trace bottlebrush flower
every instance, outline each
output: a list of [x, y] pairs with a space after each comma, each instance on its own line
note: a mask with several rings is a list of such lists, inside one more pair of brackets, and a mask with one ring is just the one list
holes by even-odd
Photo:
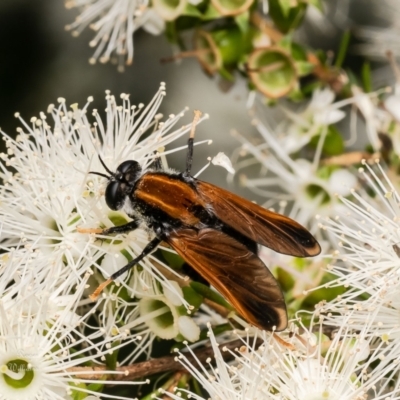
[[[59, 99], [59, 106], [50, 105], [48, 110], [51, 120], [43, 113], [28, 124], [17, 115], [23, 127], [18, 129], [18, 136], [15, 141], [2, 132], [8, 151], [0, 155], [0, 177], [5, 181], [0, 190], [0, 222], [2, 226], [2, 249], [7, 252], [22, 243], [23, 249], [47, 261], [38, 265], [48, 267], [36, 272], [40, 277], [50, 273], [59, 282], [63, 282], [72, 274], [79, 278], [93, 265], [107, 277], [134, 256], [140, 253], [149, 240], [149, 232], [139, 229], [127, 235], [120, 235], [116, 238], [98, 238], [76, 232], [77, 226], [94, 227], [107, 227], [128, 221], [129, 217], [122, 212], [112, 212], [107, 206], [104, 199], [105, 179], [96, 175], [89, 175], [89, 171], [104, 171], [97, 155], [102, 157], [109, 169], [115, 170], [122, 161], [133, 159], [139, 162], [143, 169], [150, 167], [159, 149], [161, 155], [176, 151], [176, 148], [164, 153], [164, 147], [189, 131], [191, 123], [175, 130], [174, 126], [184, 114], [172, 115], [163, 122], [157, 110], [165, 94], [165, 87], [163, 83], [152, 101], [147, 105], [132, 106], [127, 95], [121, 95], [122, 104], [118, 106], [116, 98], [107, 92], [106, 114], [104, 120], [95, 109], [92, 114], [93, 123], [87, 114], [92, 98], [82, 109], [73, 104], [69, 110], [64, 99]], [[132, 274], [139, 282], [132, 284], [133, 291], [125, 284], [132, 296], [156, 280], [169, 284], [152, 265], [152, 255], [140, 263], [144, 270], [136, 269]], [[95, 274], [94, 279], [102, 280], [101, 275]]]
[[[124, 335], [118, 335], [112, 338], [103, 338], [100, 329], [90, 330], [86, 325], [95, 310], [91, 308], [81, 314], [76, 313], [91, 273], [86, 273], [74, 287], [74, 292], [66, 296], [56, 294], [64, 288], [56, 285], [53, 279], [34, 283], [27, 275], [19, 282], [8, 282], [6, 293], [0, 294], [0, 396], [2, 400], [39, 399], [49, 400], [70, 398], [87, 394], [98, 394], [89, 384], [96, 382], [102, 385], [109, 383], [118, 384], [118, 382], [107, 380], [103, 375], [125, 374], [104, 368], [97, 371], [90, 368], [78, 374], [79, 367], [101, 365], [109, 353], [113, 341], [125, 339]], [[13, 264], [7, 264], [4, 269], [24, 269], [24, 263], [13, 260]], [[122, 396], [109, 396], [105, 393], [102, 398], [126, 399]], [[97, 376], [99, 380], [85, 379], [87, 375]], [[1, 283], [9, 275], [1, 274], [0, 281]], [[114, 345], [112, 351], [117, 351], [121, 345]], [[70, 286], [66, 281], [65, 286]]]
[[79, 8], [80, 14], [72, 24], [66, 26], [66, 29], [72, 31], [73, 36], [78, 36], [88, 25], [97, 33], [90, 43], [90, 47], [96, 47], [96, 51], [89, 61], [93, 65], [98, 59], [103, 63], [107, 63], [114, 54], [117, 58], [119, 71], [124, 71], [124, 64], [128, 65], [132, 64], [134, 52], [133, 35], [136, 30], [142, 27], [150, 33], [155, 35], [159, 34], [164, 30], [165, 24], [163, 20], [153, 9], [149, 7], [147, 0], [107, 0], [103, 1], [95, 0], [69, 0], [65, 3], [67, 8]]
[[[336, 197], [338, 193], [347, 197], [357, 182], [356, 178], [352, 172], [344, 168], [332, 168], [319, 166], [320, 153], [317, 151], [312, 162], [306, 159], [294, 159], [281, 147], [277, 138], [259, 121], [255, 119], [254, 123], [265, 140], [263, 144], [256, 146], [243, 137], [237, 134], [234, 136], [243, 143], [241, 149], [246, 155], [251, 154], [260, 165], [261, 171], [257, 178], [250, 178], [242, 173], [242, 184], [257, 194], [271, 199], [264, 205], [268, 207], [275, 206], [274, 201], [284, 205], [288, 203], [293, 203], [289, 216], [304, 225], [310, 227], [311, 232], [316, 233], [315, 215], [329, 215], [336, 212], [341, 206]], [[239, 161], [235, 167], [239, 169], [246, 166], [249, 162], [248, 156], [244, 161]]]
[[[204, 397], [185, 389], [179, 389], [175, 394], [167, 393], [175, 400], [185, 394], [197, 400], [208, 398], [222, 400], [245, 399], [270, 400], [296, 400], [319, 399], [343, 400], [366, 399], [367, 392], [382, 378], [382, 373], [370, 376], [366, 373], [369, 368], [367, 358], [370, 353], [368, 341], [365, 340], [364, 331], [353, 333], [343, 324], [339, 329], [339, 333], [329, 340], [322, 332], [322, 325], [313, 324], [301, 334], [296, 330], [282, 341], [275, 338], [274, 334], [262, 332], [252, 338], [250, 335], [242, 340], [243, 345], [233, 351], [224, 346], [219, 346], [211, 329], [209, 329], [210, 341], [214, 351], [215, 359], [209, 359], [206, 365], [200, 363], [196, 364], [189, 362], [183, 351], [178, 358], [185, 367], [200, 383], [209, 395]], [[188, 353], [196, 359], [195, 353], [188, 348]], [[232, 362], [225, 362], [226, 355], [230, 355]]]
[[[398, 342], [400, 338], [400, 328], [397, 317], [400, 312], [399, 292], [400, 288], [400, 232], [399, 228], [400, 208], [400, 197], [395, 181], [391, 181], [388, 174], [378, 162], [374, 167], [364, 162], [364, 167], [359, 170], [366, 187], [364, 191], [353, 191], [353, 200], [341, 199], [347, 208], [347, 213], [343, 217], [321, 220], [321, 226], [327, 233], [335, 236], [339, 242], [338, 250], [333, 253], [337, 261], [332, 263], [328, 270], [338, 278], [325, 286], [330, 287], [342, 285], [348, 288], [346, 292], [328, 303], [322, 302], [318, 307], [318, 313], [324, 316], [324, 324], [337, 327], [345, 322], [354, 330], [365, 329], [365, 337], [371, 344], [371, 348], [376, 349], [375, 356], [379, 366], [374, 370], [386, 368], [388, 379], [400, 373], [399, 363], [400, 353]], [[398, 395], [400, 388], [396, 380], [393, 392]], [[378, 394], [384, 393], [382, 389]]]

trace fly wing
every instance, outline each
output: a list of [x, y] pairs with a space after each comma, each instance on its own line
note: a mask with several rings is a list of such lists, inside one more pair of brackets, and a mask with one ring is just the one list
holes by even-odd
[[206, 228], [199, 231], [192, 229], [180, 229], [170, 234], [167, 241], [185, 261], [199, 273], [227, 299], [244, 318], [257, 327], [271, 331], [274, 326], [278, 332], [287, 327], [287, 318], [286, 307], [281, 289], [271, 273], [261, 260], [244, 245], [222, 232], [210, 228]]
[[280, 253], [300, 257], [305, 257], [318, 255], [321, 250], [319, 244], [309, 231], [295, 221], [285, 216], [275, 213], [255, 204], [232, 193], [208, 183], [196, 180], [196, 185], [199, 196], [203, 199], [205, 203], [210, 205], [215, 215], [223, 222], [245, 236], [260, 244]]

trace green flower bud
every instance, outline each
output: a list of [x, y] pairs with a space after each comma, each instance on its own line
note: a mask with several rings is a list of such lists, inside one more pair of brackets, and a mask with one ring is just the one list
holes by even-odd
[[282, 97], [289, 93], [295, 86], [297, 81], [297, 73], [296, 68], [290, 56], [280, 48], [272, 47], [256, 49], [250, 56], [248, 61], [249, 77], [257, 89], [267, 97], [274, 99]]

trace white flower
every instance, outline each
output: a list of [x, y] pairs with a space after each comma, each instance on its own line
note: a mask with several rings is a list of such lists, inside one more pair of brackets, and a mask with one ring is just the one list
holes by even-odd
[[400, 83], [396, 83], [394, 87], [394, 93], [386, 98], [384, 102], [385, 107], [386, 109], [393, 117], [397, 122], [400, 122]]
[[[331, 341], [321, 333], [321, 324], [317, 333], [312, 333], [318, 326], [313, 325], [300, 336], [296, 331], [283, 340], [276, 340], [274, 334], [264, 332], [260, 334], [260, 338], [250, 337], [242, 340], [243, 345], [233, 351], [226, 346], [219, 346], [211, 329], [209, 329], [209, 335], [215, 358], [215, 366], [213, 366], [214, 359], [207, 360], [207, 365], [199, 362], [197, 365], [190, 363], [183, 352], [177, 358], [201, 384], [209, 394], [209, 398], [221, 400], [268, 400], [299, 400], [320, 399], [343, 400], [365, 399], [367, 391], [373, 387], [382, 374], [368, 376], [365, 362], [369, 354], [368, 342], [364, 340], [363, 332], [352, 334], [344, 325], [340, 329], [341, 335], [336, 335]], [[179, 392], [188, 393], [190, 397], [199, 400], [203, 397], [184, 389], [177, 389], [178, 393], [174, 394], [168, 393], [175, 400], [180, 398]], [[224, 360], [228, 354], [233, 361], [229, 363]], [[194, 352], [188, 349], [190, 355], [197, 358]]]
[[[130, 220], [123, 212], [111, 212], [105, 203], [104, 192], [105, 179], [96, 175], [88, 175], [89, 171], [104, 171], [97, 155], [101, 155], [107, 167], [114, 171], [121, 162], [130, 159], [138, 161], [144, 170], [150, 167], [158, 150], [164, 155], [177, 150], [173, 149], [163, 153], [165, 146], [186, 133], [192, 126], [190, 123], [174, 131], [173, 127], [184, 114], [172, 115], [164, 122], [160, 122], [162, 117], [156, 112], [166, 92], [163, 84], [148, 106], [131, 106], [128, 95], [121, 95], [123, 105], [118, 105], [114, 96], [107, 94], [107, 105], [104, 123], [97, 110], [93, 110], [93, 123], [86, 114], [92, 98], [82, 109], [74, 104], [69, 111], [63, 99], [59, 99], [59, 107], [50, 106], [49, 110], [52, 121], [48, 122], [45, 114], [40, 112], [40, 118], [31, 118], [31, 126], [21, 119], [23, 127], [18, 129], [19, 136], [15, 141], [2, 132], [8, 151], [0, 155], [0, 177], [6, 182], [0, 189], [0, 220], [2, 227], [2, 248], [7, 252], [22, 243], [25, 251], [42, 260], [36, 273], [40, 277], [51, 276], [59, 282], [65, 281], [72, 273], [78, 281], [89, 267], [95, 266], [107, 277], [131, 258], [139, 254], [150, 239], [147, 231], [139, 229], [127, 235], [119, 235], [116, 239], [106, 237], [101, 241], [76, 231], [77, 225], [89, 227], [107, 227]], [[140, 262], [144, 270], [133, 271], [132, 275], [137, 281], [130, 290], [132, 296], [152, 285], [153, 281], [165, 281], [161, 273], [153, 269], [152, 263], [153, 255]], [[8, 166], [12, 166], [16, 172], [9, 171]]]
[[122, 72], [124, 62], [128, 65], [132, 64], [134, 51], [133, 40], [133, 35], [136, 30], [143, 26], [148, 32], [155, 35], [159, 34], [164, 30], [165, 24], [161, 17], [148, 6], [148, 0], [68, 0], [66, 4], [67, 9], [77, 7], [81, 12], [74, 22], [66, 27], [67, 30], [72, 30], [74, 36], [78, 36], [84, 28], [89, 25], [97, 33], [90, 43], [90, 47], [98, 47], [90, 60], [93, 65], [98, 59], [103, 63], [108, 62], [114, 54], [118, 57], [119, 68]]
[[309, 143], [314, 136], [321, 135], [328, 126], [337, 123], [345, 117], [345, 113], [340, 109], [354, 100], [348, 99], [334, 103], [335, 94], [328, 88], [323, 89], [316, 89], [313, 93], [311, 101], [305, 109], [301, 112], [294, 112], [285, 107], [281, 107], [288, 120], [284, 121], [278, 125], [276, 129], [278, 142], [284, 152], [288, 154], [293, 153], [299, 150]]
[[[391, 275], [396, 276], [400, 270], [400, 259], [397, 253], [397, 248], [400, 241], [400, 231], [398, 225], [398, 221], [400, 217], [399, 194], [382, 168], [377, 164], [376, 172], [364, 162], [367, 172], [362, 167], [359, 171], [375, 194], [372, 198], [366, 192], [353, 192], [354, 200], [341, 199], [346, 206], [347, 212], [343, 217], [327, 218], [321, 221], [321, 227], [329, 233], [334, 234], [339, 240], [339, 249], [334, 252], [334, 256], [349, 264], [352, 269], [344, 268], [339, 264], [330, 266], [331, 271], [340, 277], [340, 284], [344, 284], [358, 290], [360, 294], [364, 291], [372, 296], [376, 290], [381, 290], [386, 278]], [[397, 280], [390, 280], [389, 284], [395, 284]]]
[[170, 286], [163, 289], [163, 294], [154, 284], [154, 292], [145, 294], [147, 295], [140, 299], [138, 307], [138, 315], [132, 315], [131, 322], [126, 325], [123, 329], [130, 329], [141, 324], [145, 324], [152, 333], [162, 339], [171, 339], [178, 338], [179, 335], [188, 340], [194, 342], [198, 340], [200, 335], [200, 329], [193, 319], [186, 314], [192, 313], [187, 311], [182, 300], [184, 297], [183, 291], [175, 281], [170, 281]]
[[388, 134], [393, 144], [393, 148], [396, 155], [399, 156], [400, 154], [400, 72], [399, 68], [394, 59], [392, 59], [392, 68], [396, 76], [396, 82], [394, 86], [393, 94], [390, 94], [384, 101], [384, 110], [381, 110], [381, 123], [379, 129], [380, 132]]
[[[197, 315], [192, 316], [196, 308], [190, 304], [194, 295], [199, 302], [200, 297], [192, 292], [187, 297], [176, 281], [165, 281], [161, 287], [153, 278], [147, 290], [137, 291], [135, 299], [125, 299], [126, 295], [120, 293], [126, 288], [114, 286], [112, 290], [102, 293], [98, 306], [101, 311], [96, 319], [105, 336], [111, 337], [121, 333], [128, 339], [135, 341], [136, 346], [124, 350], [124, 358], [119, 362], [123, 365], [134, 362], [140, 355], [145, 354], [149, 356], [152, 350], [154, 340], [158, 338], [167, 340], [172, 339], [181, 341], [185, 339], [195, 343], [200, 337], [200, 330]], [[137, 280], [132, 276], [132, 281]]]
[[211, 161], [214, 165], [218, 165], [226, 169], [229, 173], [234, 174], [235, 172], [235, 170], [232, 165], [231, 160], [223, 153], [221, 152], [216, 155], [218, 156], [213, 157], [212, 161]]
[[[313, 162], [303, 159], [293, 159], [282, 147], [279, 141], [269, 129], [258, 120], [254, 120], [253, 124], [257, 127], [265, 142], [259, 146], [255, 146], [243, 137], [237, 134], [236, 136], [242, 143], [241, 149], [245, 154], [249, 153], [261, 164], [261, 172], [258, 178], [252, 178], [242, 175], [242, 184], [258, 194], [272, 199], [265, 205], [269, 208], [276, 199], [283, 203], [294, 202], [289, 216], [305, 226], [309, 226], [314, 233], [316, 227], [315, 218], [316, 214], [327, 215], [337, 213], [340, 205], [335, 195], [339, 193], [345, 196], [350, 194], [350, 190], [356, 185], [357, 181], [353, 173], [345, 169], [330, 169], [326, 167], [319, 167], [320, 151], [315, 153]], [[248, 158], [238, 163], [237, 169], [248, 166]]]
[[[52, 292], [59, 289], [51, 279], [37, 284], [25, 280], [23, 284], [17, 283], [9, 283], [8, 293], [0, 298], [0, 398], [6, 400], [36, 399], [51, 400], [68, 398], [74, 394], [98, 394], [88, 386], [93, 381], [85, 378], [85, 374], [96, 375], [100, 378], [104, 375], [116, 374], [115, 371], [102, 370], [96, 371], [91, 369], [77, 376], [73, 369], [80, 366], [100, 364], [110, 352], [112, 341], [124, 339], [124, 335], [103, 339], [101, 331], [88, 329], [87, 321], [95, 310], [89, 310], [78, 315], [76, 311], [90, 274], [86, 274], [74, 288], [74, 294], [58, 298]], [[120, 399], [126, 398], [121, 396], [108, 396], [104, 393], [104, 398], [110, 397]], [[18, 289], [17, 293], [10, 289], [14, 284]], [[111, 382], [105, 379], [97, 382], [104, 384]], [[121, 345], [114, 345], [113, 351], [117, 351]], [[13, 266], [23, 268], [22, 264]], [[59, 304], [54, 308], [51, 304]], [[14, 292], [13, 297], [8, 296]], [[6, 267], [12, 268], [13, 264]], [[1, 275], [1, 281], [5, 275]]]
[[[334, 254], [338, 261], [332, 264], [329, 269], [338, 278], [326, 286], [344, 285], [348, 290], [337, 298], [326, 304], [320, 304], [318, 311], [323, 314], [325, 323], [332, 326], [340, 326], [345, 322], [355, 330], [364, 329], [366, 337], [374, 349], [380, 349], [376, 353], [376, 357], [380, 361], [379, 368], [383, 369], [386, 365], [395, 374], [399, 373], [400, 351], [398, 345], [400, 337], [400, 326], [398, 320], [400, 309], [400, 302], [398, 294], [400, 290], [400, 195], [379, 163], [374, 168], [365, 163], [365, 168], [359, 170], [368, 188], [363, 192], [353, 192], [354, 200], [342, 199], [347, 208], [347, 213], [342, 217], [321, 221], [321, 227], [328, 233], [335, 235], [339, 241], [339, 248]], [[368, 190], [375, 194], [372, 198]]]
[[354, 97], [354, 102], [365, 119], [366, 129], [365, 129], [369, 142], [375, 151], [379, 151], [381, 144], [378, 133], [384, 130], [383, 126], [388, 125], [389, 114], [386, 111], [378, 107], [379, 100], [376, 93], [370, 93], [368, 94], [363, 92], [357, 87], [353, 85], [352, 90]]

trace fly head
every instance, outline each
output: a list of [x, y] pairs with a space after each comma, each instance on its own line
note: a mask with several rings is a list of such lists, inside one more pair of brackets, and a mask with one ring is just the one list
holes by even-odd
[[110, 175], [106, 175], [98, 172], [90, 172], [105, 177], [109, 180], [105, 193], [105, 199], [109, 208], [116, 211], [122, 208], [125, 202], [126, 197], [130, 195], [133, 189], [135, 184], [141, 175], [142, 169], [138, 162], [133, 160], [124, 161], [124, 162], [120, 164], [115, 172], [110, 171], [99, 156], [100, 161], [106, 170]]

